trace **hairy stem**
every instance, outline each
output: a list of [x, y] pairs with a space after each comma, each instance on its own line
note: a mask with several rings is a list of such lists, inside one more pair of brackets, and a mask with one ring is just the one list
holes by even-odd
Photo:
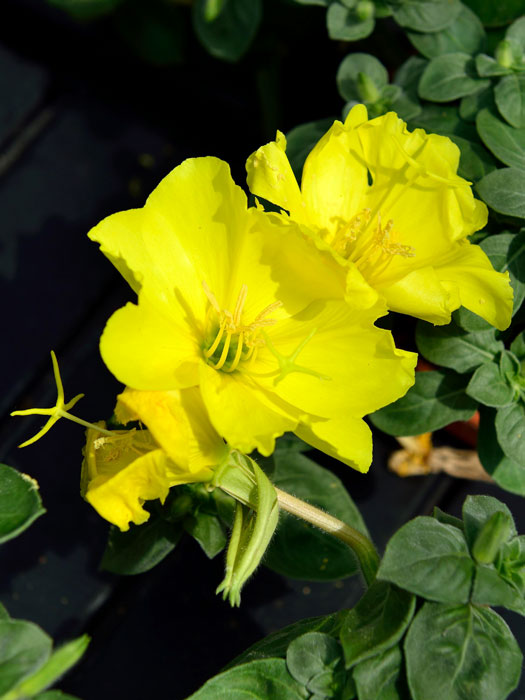
[[374, 581], [379, 564], [379, 556], [372, 542], [362, 533], [338, 519], [276, 487], [275, 488], [280, 508], [314, 525], [324, 531], [331, 534], [351, 547], [357, 556], [366, 582], [368, 586]]

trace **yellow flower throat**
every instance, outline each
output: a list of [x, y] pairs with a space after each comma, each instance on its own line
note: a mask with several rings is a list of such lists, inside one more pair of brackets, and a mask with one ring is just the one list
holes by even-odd
[[233, 314], [228, 310], [222, 309], [207, 284], [203, 281], [203, 287], [206, 295], [218, 317], [219, 325], [213, 324], [213, 330], [205, 344], [204, 353], [207, 363], [215, 369], [230, 372], [236, 370], [241, 362], [250, 360], [254, 361], [258, 347], [265, 344], [264, 338], [258, 337], [261, 329], [275, 324], [276, 320], [267, 317], [282, 306], [282, 302], [276, 301], [269, 305], [260, 312], [250, 324], [242, 324], [242, 315], [248, 291], [247, 285], [243, 284], [239, 293]]

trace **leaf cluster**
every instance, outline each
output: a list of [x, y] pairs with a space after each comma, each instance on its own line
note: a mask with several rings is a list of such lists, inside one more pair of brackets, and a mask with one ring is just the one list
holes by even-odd
[[505, 505], [490, 496], [473, 496], [465, 501], [462, 520], [436, 509], [432, 517], [419, 517], [402, 527], [389, 541], [375, 581], [354, 608], [324, 617], [300, 621], [262, 640], [233, 661], [225, 671], [208, 681], [190, 700], [209, 700], [221, 697], [241, 698], [249, 688], [251, 697], [263, 699], [269, 697], [324, 700], [399, 700], [435, 698], [494, 700], [506, 697], [516, 686], [520, 678], [522, 656], [517, 643], [505, 622], [490, 606], [500, 606], [525, 615], [525, 539], [517, 534], [512, 516]]
[[[54, 650], [53, 641], [42, 629], [32, 622], [10, 618], [6, 609], [0, 603], [0, 700], [25, 700], [31, 698], [38, 700], [74, 700], [76, 699], [57, 690], [47, 690], [82, 657], [89, 643], [89, 637], [84, 635]], [[33, 523], [38, 517], [45, 513], [38, 491], [38, 484], [31, 478], [6, 465], [0, 464], [0, 544], [19, 535]]]

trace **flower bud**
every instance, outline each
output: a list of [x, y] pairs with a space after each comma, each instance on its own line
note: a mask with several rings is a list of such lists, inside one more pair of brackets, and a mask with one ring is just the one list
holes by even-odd
[[477, 562], [481, 564], [491, 564], [496, 558], [502, 545], [508, 540], [511, 530], [511, 522], [509, 516], [502, 511], [498, 511], [491, 516], [483, 526], [476, 538], [473, 548], [473, 555]]

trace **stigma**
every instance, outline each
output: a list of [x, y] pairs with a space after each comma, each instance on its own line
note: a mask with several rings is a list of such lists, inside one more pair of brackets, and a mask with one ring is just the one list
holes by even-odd
[[243, 363], [249, 361], [254, 362], [258, 347], [265, 344], [264, 337], [259, 336], [261, 329], [275, 324], [276, 320], [267, 317], [283, 305], [281, 301], [275, 301], [266, 307], [249, 323], [244, 322], [244, 308], [249, 288], [245, 284], [241, 286], [233, 312], [222, 308], [204, 280], [202, 283], [204, 291], [216, 316], [211, 325], [211, 330], [206, 339], [203, 349], [204, 358], [209, 365], [215, 369], [233, 373]]

